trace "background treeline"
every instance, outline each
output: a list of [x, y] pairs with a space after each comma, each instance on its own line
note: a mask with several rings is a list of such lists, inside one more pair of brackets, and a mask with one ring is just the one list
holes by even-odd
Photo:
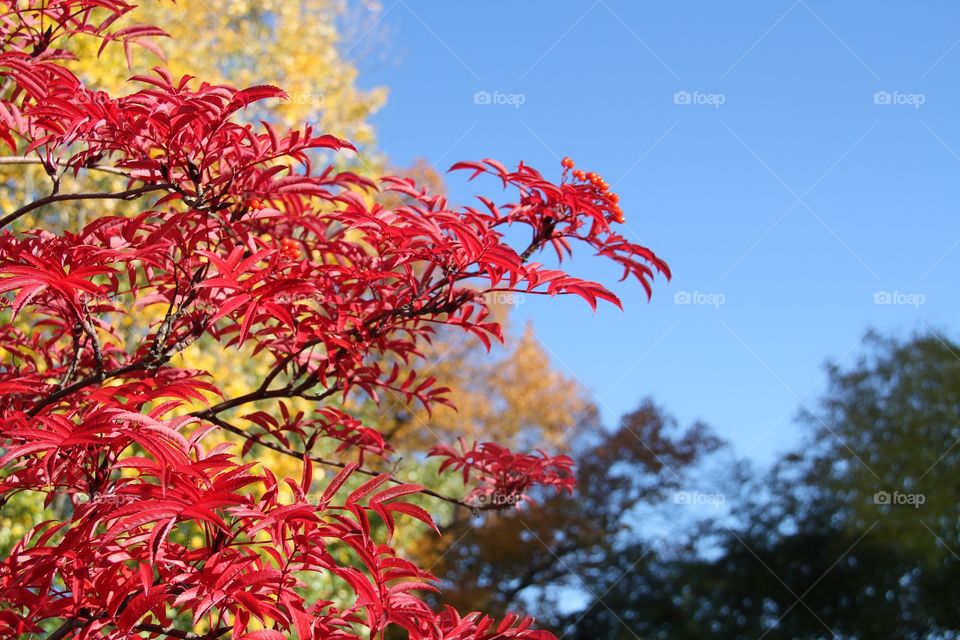
[[[681, 431], [665, 411], [647, 402], [614, 428], [594, 430], [573, 445], [579, 468], [579, 490], [573, 497], [546, 497], [538, 509], [479, 521], [462, 521], [444, 535], [451, 540], [462, 538], [440, 562], [441, 575], [458, 587], [456, 602], [504, 610], [522, 602], [566, 638], [601, 639], [666, 638], [960, 638], [960, 512], [960, 346], [942, 335], [927, 333], [902, 340], [868, 336], [859, 360], [848, 369], [828, 367], [828, 388], [816, 408], [799, 416], [806, 428], [803, 444], [764, 472], [733, 462], [719, 439], [701, 424]], [[577, 592], [586, 595], [584, 603], [569, 610]]]

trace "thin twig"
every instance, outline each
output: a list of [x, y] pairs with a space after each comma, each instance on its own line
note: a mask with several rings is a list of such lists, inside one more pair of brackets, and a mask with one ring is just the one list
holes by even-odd
[[[228, 422], [214, 415], [204, 418], [209, 421], [245, 439], [251, 440], [255, 443], [278, 452], [297, 459], [302, 462], [305, 456], [311, 461], [318, 464], [344, 469], [349, 464], [339, 461], [326, 459], [292, 450], [277, 444], [265, 441]], [[501, 506], [496, 504], [475, 505], [456, 498], [442, 494], [430, 489], [423, 487], [419, 492], [425, 495], [474, 511], [481, 511], [497, 509]], [[373, 477], [385, 475], [381, 472], [363, 467], [356, 467], [355, 472]], [[387, 479], [394, 484], [406, 484], [401, 480], [391, 476]]]
[[21, 207], [0, 219], [0, 228], [6, 226], [19, 218], [36, 209], [57, 202], [83, 200], [98, 200], [107, 199], [130, 200], [153, 191], [165, 191], [171, 189], [172, 185], [165, 183], [144, 186], [120, 192], [100, 192], [55, 194], [39, 199]]

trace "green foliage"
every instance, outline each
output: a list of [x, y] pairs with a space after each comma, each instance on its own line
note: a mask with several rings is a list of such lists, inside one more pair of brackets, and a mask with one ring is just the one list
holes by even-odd
[[901, 342], [872, 335], [866, 340], [873, 350], [848, 372], [833, 366], [828, 369], [830, 389], [819, 411], [803, 415], [813, 432], [807, 482], [821, 487], [838, 502], [846, 526], [855, 531], [874, 526], [878, 534], [935, 564], [960, 551], [960, 485], [956, 480], [960, 462], [960, 346], [942, 335], [929, 333]]

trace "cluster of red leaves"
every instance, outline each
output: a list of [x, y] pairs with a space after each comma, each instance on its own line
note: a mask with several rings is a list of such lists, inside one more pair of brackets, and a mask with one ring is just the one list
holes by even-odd
[[[670, 274], [655, 254], [611, 231], [619, 210], [602, 181], [553, 183], [525, 164], [512, 172], [492, 160], [454, 166], [492, 175], [519, 191], [519, 202], [502, 205], [481, 197], [482, 208], [455, 207], [404, 178], [385, 176], [379, 184], [329, 165], [314, 167], [318, 153], [352, 148], [349, 143], [307, 128], [285, 132], [244, 122], [237, 114], [252, 102], [286, 97], [273, 86], [238, 89], [171, 77], [163, 70], [132, 80], [139, 89], [122, 98], [89, 91], [64, 65], [73, 37], [147, 46], [161, 30], [146, 26], [117, 27], [132, 6], [122, 0], [0, 0], [0, 139], [15, 154], [0, 163], [41, 165], [49, 176], [52, 192], [0, 217], [0, 503], [23, 491], [44, 493], [63, 518], [36, 526], [0, 564], [0, 636], [49, 631], [56, 638], [184, 637], [183, 624], [208, 634], [260, 640], [374, 637], [393, 624], [415, 639], [550, 638], [514, 616], [498, 624], [483, 615], [433, 611], [417, 593], [433, 589], [431, 575], [397, 555], [390, 543], [397, 512], [434, 526], [430, 515], [409, 498], [423, 489], [344, 461], [319, 461], [312, 447], [321, 439], [337, 440], [336, 453], [390, 455], [382, 434], [335, 408], [349, 395], [376, 400], [387, 389], [428, 406], [445, 400], [434, 379], [416, 375], [421, 346], [441, 326], [456, 326], [488, 342], [501, 336], [483, 301], [489, 291], [515, 291], [618, 301], [608, 289], [528, 259], [549, 243], [562, 259], [577, 241], [620, 266], [648, 290], [655, 271]], [[489, 442], [459, 454], [443, 448], [444, 466], [479, 474], [482, 492], [522, 497], [533, 484], [571, 488], [569, 459], [517, 455]], [[245, 395], [225, 399], [208, 373], [174, 366], [172, 358], [199, 339], [228, 350], [245, 347], [270, 368], [258, 387]], [[102, 215], [82, 227], [53, 230], [19, 228], [24, 215], [98, 198], [137, 201], [136, 215]], [[255, 443], [287, 453], [304, 463], [301, 480], [281, 479], [245, 460]], [[307, 601], [306, 577], [321, 572], [345, 585], [356, 597], [344, 609], [327, 600]], [[126, 177], [120, 192], [61, 192], [61, 184], [98, 170]], [[247, 440], [242, 450], [201, 444], [210, 430], [227, 430]], [[123, 320], [159, 306], [165, 311], [143, 332], [122, 330]], [[531, 229], [531, 243], [519, 251], [507, 244], [501, 227], [520, 224]], [[314, 463], [330, 462], [342, 470], [318, 492], [312, 490]], [[302, 398], [318, 405], [309, 418], [281, 401]], [[371, 513], [386, 526], [386, 540], [371, 528]], [[256, 401], [259, 410], [239, 417], [234, 411]]]
[[440, 474], [449, 469], [461, 472], [465, 485], [474, 474], [481, 484], [474, 489], [468, 497], [478, 506], [518, 505], [524, 502], [534, 502], [526, 492], [533, 486], [551, 487], [558, 491], [572, 493], [575, 483], [572, 458], [564, 455], [551, 456], [539, 450], [534, 454], [522, 454], [513, 452], [507, 448], [492, 442], [474, 443], [469, 449], [460, 438], [459, 451], [447, 445], [437, 445], [430, 449], [428, 455], [445, 458], [439, 469]]

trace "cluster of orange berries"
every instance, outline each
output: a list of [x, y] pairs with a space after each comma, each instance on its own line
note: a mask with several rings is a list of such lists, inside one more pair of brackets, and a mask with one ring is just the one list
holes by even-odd
[[[281, 255], [286, 258], [291, 260], [295, 260], [301, 258], [301, 249], [300, 245], [297, 241], [288, 237], [281, 240]], [[252, 210], [262, 210], [265, 206], [261, 200], [253, 197], [246, 202], [247, 207]]]
[[[613, 213], [613, 219], [617, 222], [622, 224], [625, 220], [623, 213], [619, 205], [619, 195], [610, 191], [610, 185], [600, 176], [594, 172], [587, 172], [577, 169], [572, 172], [573, 177], [577, 180], [590, 183], [601, 191], [601, 197], [607, 202], [609, 210]], [[570, 170], [574, 168], [574, 163], [572, 159], [568, 157], [563, 157], [561, 164], [565, 170]]]
[[283, 238], [281, 245], [281, 253], [285, 258], [293, 260], [300, 258], [301, 255], [300, 246], [298, 242], [290, 238]]

